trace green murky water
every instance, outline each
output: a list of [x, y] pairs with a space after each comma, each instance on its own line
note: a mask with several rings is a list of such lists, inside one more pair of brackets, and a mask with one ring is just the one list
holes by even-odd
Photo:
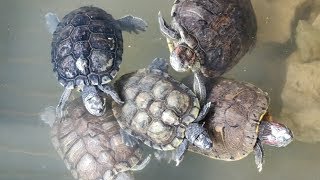
[[[122, 68], [119, 75], [144, 67], [155, 57], [163, 57], [168, 58], [167, 46], [158, 28], [157, 19], [157, 14], [160, 9], [165, 17], [169, 19], [172, 1], [166, 0], [104, 0], [84, 1], [76, 0], [70, 1], [58, 0], [54, 1], [34, 0], [23, 1], [19, 0], [1, 1], [0, 12], [0, 129], [0, 180], [42, 180], [73, 179], [54, 150], [49, 138], [49, 128], [40, 121], [38, 113], [50, 105], [56, 105], [63, 89], [58, 83], [52, 72], [52, 66], [50, 62], [50, 45], [51, 37], [45, 28], [44, 15], [49, 11], [58, 13], [60, 18], [70, 11], [84, 5], [94, 5], [102, 8], [112, 14], [115, 18], [119, 18], [126, 14], [131, 14], [144, 18], [149, 24], [148, 32], [138, 35], [124, 33], [124, 54]], [[304, 179], [313, 180], [320, 179], [320, 168], [319, 144], [309, 144], [295, 141], [286, 148], [281, 149], [271, 148], [266, 148], [266, 162], [262, 173], [257, 172], [252, 154], [242, 160], [234, 162], [227, 162], [208, 159], [202, 156], [191, 153], [187, 153], [184, 161], [179, 167], [169, 164], [153, 161], [142, 171], [135, 174], [136, 179], [142, 180], [155, 179], [172, 179], [191, 180], [195, 179], [208, 180], [215, 179], [224, 180], [235, 179], [239, 180], [258, 179], [262, 180]], [[285, 43], [260, 43], [247, 55], [241, 61], [236, 67], [225, 76], [252, 82], [269, 93], [272, 99], [271, 110], [276, 118], [280, 115], [282, 105], [281, 94], [286, 78], [286, 67], [285, 60], [294, 50], [290, 40]], [[182, 78], [183, 74], [173, 74], [178, 78]]]

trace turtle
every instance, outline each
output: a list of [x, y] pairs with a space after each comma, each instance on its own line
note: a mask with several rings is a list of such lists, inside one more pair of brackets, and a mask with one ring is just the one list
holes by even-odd
[[95, 116], [89, 113], [82, 102], [82, 98], [77, 98], [69, 102], [67, 102], [64, 116], [60, 118], [56, 118], [54, 111], [54, 108], [47, 108], [43, 113], [41, 119], [51, 126], [51, 140], [54, 147], [75, 179], [96, 180], [101, 180], [122, 179], [119, 177], [127, 177], [126, 179], [133, 179], [132, 171], [137, 170], [141, 170], [147, 165], [150, 160], [150, 154], [147, 158], [143, 159], [142, 148], [137, 144], [131, 147], [126, 145], [122, 138], [119, 125], [113, 115], [111, 108], [111, 100], [107, 101], [106, 108], [106, 113], [102, 116]]
[[275, 121], [274, 120], [268, 108], [270, 101], [268, 94], [259, 88], [250, 83], [237, 81], [220, 77], [207, 83], [208, 89], [208, 101], [213, 104], [204, 120], [206, 129], [210, 136], [215, 146], [210, 150], [204, 150], [191, 145], [188, 150], [213, 158], [228, 161], [234, 161], [239, 160], [245, 157], [254, 150], [255, 156], [255, 162], [260, 173], [264, 160], [263, 144], [278, 147], [284, 147], [293, 141], [293, 134], [291, 130], [283, 124]]
[[146, 30], [147, 26], [146, 22], [140, 18], [128, 15], [116, 20], [109, 14], [101, 8], [90, 6], [85, 6], [74, 10], [67, 14], [60, 22], [57, 16], [52, 13], [47, 13], [45, 16], [49, 30], [53, 34], [51, 46], [52, 46], [51, 55], [53, 70], [56, 74], [59, 82], [65, 89], [57, 106], [57, 113], [61, 117], [61, 113], [65, 103], [71, 93], [72, 89], [76, 88], [82, 92], [82, 98], [87, 109], [92, 115], [101, 116], [104, 112], [104, 103], [101, 97], [100, 92], [108, 94], [118, 103], [123, 103], [114, 89], [109, 83], [116, 75], [119, 70], [122, 61], [123, 45], [122, 30], [138, 33]]
[[149, 66], [134, 72], [123, 75], [114, 84], [115, 88], [124, 102], [124, 104], [119, 104], [113, 101], [112, 108], [114, 115], [123, 131], [123, 136], [128, 144], [135, 139], [141, 140], [144, 144], [157, 150], [166, 151], [171, 150], [175, 150], [176, 154], [175, 159], [177, 167], [182, 160], [185, 152], [188, 147], [189, 142], [202, 149], [211, 149], [212, 143], [202, 125], [198, 123], [207, 113], [211, 103], [204, 105], [200, 112], [200, 106], [199, 101], [195, 94], [188, 87], [176, 80], [167, 73], [169, 65], [165, 59], [159, 58], [155, 58]]
[[161, 33], [167, 38], [170, 54], [170, 63], [174, 70], [181, 72], [192, 70], [195, 79], [194, 90], [203, 103], [206, 98], [206, 93], [204, 81], [205, 77], [213, 78], [218, 77], [229, 70], [236, 65], [245, 54], [254, 47], [256, 40], [257, 24], [255, 14], [252, 6], [250, 0], [175, 0], [171, 13], [172, 20], [170, 26], [164, 19], [159, 11], [158, 18]]

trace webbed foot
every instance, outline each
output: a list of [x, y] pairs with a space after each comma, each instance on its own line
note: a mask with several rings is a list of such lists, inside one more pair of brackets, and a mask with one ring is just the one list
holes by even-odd
[[121, 99], [118, 94], [111, 85], [106, 84], [104, 85], [98, 85], [98, 88], [103, 92], [111, 96], [114, 101], [119, 104], [123, 104], [124, 103]]
[[260, 141], [258, 140], [255, 146], [254, 145], [255, 158], [255, 162], [257, 166], [258, 171], [260, 172], [262, 171], [262, 167], [264, 163], [264, 154], [263, 147]]
[[60, 21], [59, 20], [59, 19], [56, 14], [50, 12], [45, 15], [46, 24], [48, 31], [52, 34], [53, 34], [57, 27]]

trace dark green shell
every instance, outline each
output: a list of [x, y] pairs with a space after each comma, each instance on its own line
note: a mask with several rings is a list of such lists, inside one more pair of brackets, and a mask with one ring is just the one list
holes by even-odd
[[[57, 28], [53, 34], [51, 55], [52, 57], [52, 62], [54, 66], [53, 71], [57, 73], [59, 82], [64, 86], [71, 82], [72, 87], [83, 85], [92, 85], [105, 84], [111, 81], [116, 75], [119, 70], [122, 59], [123, 45], [122, 33], [117, 23], [110, 14], [99, 8], [93, 7], [82, 7], [67, 14], [58, 25]], [[82, 59], [87, 65], [83, 71], [77, 68], [77, 59]]]

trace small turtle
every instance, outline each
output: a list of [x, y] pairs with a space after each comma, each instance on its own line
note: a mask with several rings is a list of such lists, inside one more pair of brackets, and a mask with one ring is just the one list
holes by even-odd
[[206, 93], [202, 75], [213, 78], [219, 76], [233, 67], [255, 43], [257, 28], [255, 14], [251, 4], [250, 0], [175, 0], [171, 13], [172, 18], [171, 27], [166, 23], [160, 12], [158, 18], [162, 34], [167, 38], [169, 49], [171, 53], [170, 58], [170, 63], [175, 70], [181, 72], [191, 69], [195, 75], [195, 85], [194, 89], [196, 93], [200, 98], [200, 101], [205, 101]]
[[82, 7], [72, 11], [68, 14], [59, 22], [57, 16], [51, 13], [46, 14], [47, 24], [50, 32], [53, 33], [51, 57], [54, 66], [53, 71], [57, 73], [58, 80], [65, 88], [57, 107], [57, 112], [60, 116], [65, 103], [70, 95], [72, 89], [77, 88], [82, 91], [82, 98], [87, 109], [92, 115], [101, 116], [104, 112], [104, 103], [99, 94], [99, 90], [110, 95], [117, 103], [123, 103], [117, 94], [109, 83], [116, 75], [119, 70], [122, 59], [123, 47], [122, 30], [138, 33], [139, 31], [145, 31], [147, 26], [146, 22], [139, 18], [128, 15], [116, 21], [110, 14], [99, 8], [98, 7]]
[[293, 139], [293, 135], [290, 129], [284, 125], [273, 121], [268, 112], [269, 100], [268, 94], [251, 84], [223, 78], [219, 78], [209, 83], [208, 86], [208, 101], [212, 103], [212, 106], [208, 114], [205, 119], [205, 128], [208, 131], [215, 146], [210, 150], [206, 150], [200, 149], [194, 146], [189, 146], [191, 151], [216, 159], [231, 161], [239, 160], [247, 156], [250, 152], [255, 151], [255, 162], [257, 165], [259, 171], [261, 171], [264, 160], [263, 144], [278, 147], [286, 147]]
[[143, 160], [141, 148], [136, 144], [132, 147], [126, 146], [122, 139], [120, 132], [120, 128], [115, 118], [111, 109], [111, 103], [106, 104], [107, 108], [106, 113], [102, 116], [97, 117], [89, 113], [84, 106], [81, 99], [78, 98], [66, 104], [66, 112], [62, 119], [64, 120], [55, 119], [55, 115], [54, 110], [49, 108], [43, 113], [41, 118], [52, 127], [51, 132], [51, 139], [54, 147], [75, 179], [96, 180], [110, 180], [116, 178], [122, 178], [128, 176], [126, 179], [133, 179], [132, 175], [130, 171], [143, 169], [148, 163], [150, 159], [150, 156]]
[[189, 142], [202, 149], [208, 149], [212, 147], [212, 143], [207, 133], [202, 126], [197, 123], [206, 115], [211, 103], [206, 104], [199, 114], [200, 106], [199, 101], [192, 91], [183, 84], [173, 79], [167, 72], [168, 64], [164, 59], [156, 58], [148, 68], [141, 69], [135, 72], [124, 75], [116, 81], [115, 86], [124, 102], [124, 104], [112, 103], [112, 108], [115, 116], [124, 132], [124, 137], [129, 144], [130, 138], [135, 137], [144, 142], [145, 144], [158, 150], [171, 150], [176, 149], [175, 161], [179, 164], [183, 160], [183, 155], [188, 147]]

